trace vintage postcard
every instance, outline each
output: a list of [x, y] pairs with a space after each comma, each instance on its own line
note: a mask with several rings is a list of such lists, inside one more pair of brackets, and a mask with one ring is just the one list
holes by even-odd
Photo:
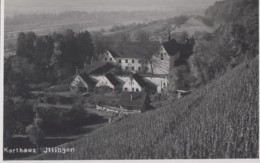
[[259, 161], [259, 21], [259, 0], [72, 0], [6, 0], [1, 3], [2, 8], [1, 23], [3, 41], [2, 45], [3, 75], [3, 144], [2, 148], [3, 160], [153, 160], [236, 159], [247, 159]]

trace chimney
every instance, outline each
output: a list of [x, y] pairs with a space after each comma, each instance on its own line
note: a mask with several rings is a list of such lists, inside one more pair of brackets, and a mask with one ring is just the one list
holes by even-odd
[[79, 74], [78, 67], [76, 65], [76, 70], [75, 75], [78, 75]]
[[171, 39], [171, 30], [169, 28], [168, 33], [168, 41], [172, 40]]

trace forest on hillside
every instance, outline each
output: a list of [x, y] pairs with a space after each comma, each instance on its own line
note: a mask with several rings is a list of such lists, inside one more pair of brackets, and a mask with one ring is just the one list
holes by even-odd
[[183, 88], [192, 88], [203, 85], [212, 80], [218, 78], [238, 65], [243, 62], [251, 59], [258, 55], [259, 47], [258, 48], [259, 38], [258, 40], [259, 31], [258, 16], [259, 18], [258, 7], [258, 0], [228, 0], [224, 1], [217, 1], [214, 5], [209, 7], [206, 11], [206, 18], [212, 21], [217, 28], [213, 33], [205, 33], [200, 37], [196, 39], [196, 43], [193, 49], [193, 55], [188, 59], [186, 64], [173, 68], [175, 69], [171, 73], [178, 78], [173, 79], [172, 83], [176, 84]]

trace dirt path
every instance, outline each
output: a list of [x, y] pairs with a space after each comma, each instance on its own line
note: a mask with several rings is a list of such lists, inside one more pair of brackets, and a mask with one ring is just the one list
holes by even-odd
[[[97, 129], [105, 125], [107, 123], [101, 123], [99, 124], [84, 126], [80, 128], [79, 127], [79, 132], [80, 132], [82, 133], [72, 135], [62, 136], [50, 135], [43, 138], [46, 140], [53, 140], [57, 139], [57, 140], [61, 139], [66, 140], [66, 139], [70, 140], [73, 139], [77, 139], [85, 136]], [[12, 136], [14, 137], [12, 138], [29, 138], [29, 136], [27, 135], [16, 134]]]

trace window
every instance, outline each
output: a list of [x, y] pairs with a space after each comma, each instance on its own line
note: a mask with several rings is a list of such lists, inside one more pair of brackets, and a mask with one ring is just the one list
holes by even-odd
[[133, 61], [132, 59], [132, 63], [135, 63], [134, 59]]
[[125, 91], [128, 91], [128, 88], [125, 88]]
[[110, 61], [112, 61], [112, 58], [110, 58]]
[[166, 86], [166, 83], [163, 83], [164, 87]]
[[163, 60], [163, 54], [161, 54], [161, 60]]
[[138, 70], [141, 71], [141, 67], [138, 67]]
[[135, 67], [132, 67], [132, 70], [135, 70]]
[[120, 58], [119, 61], [120, 64], [122, 62]]
[[132, 88], [132, 92], [134, 92], [134, 88]]
[[128, 70], [128, 66], [127, 67], [126, 65], [125, 70]]
[[128, 63], [128, 60], [126, 58], [125, 63]]
[[140, 89], [136, 88], [136, 92], [139, 92], [139, 90]]

